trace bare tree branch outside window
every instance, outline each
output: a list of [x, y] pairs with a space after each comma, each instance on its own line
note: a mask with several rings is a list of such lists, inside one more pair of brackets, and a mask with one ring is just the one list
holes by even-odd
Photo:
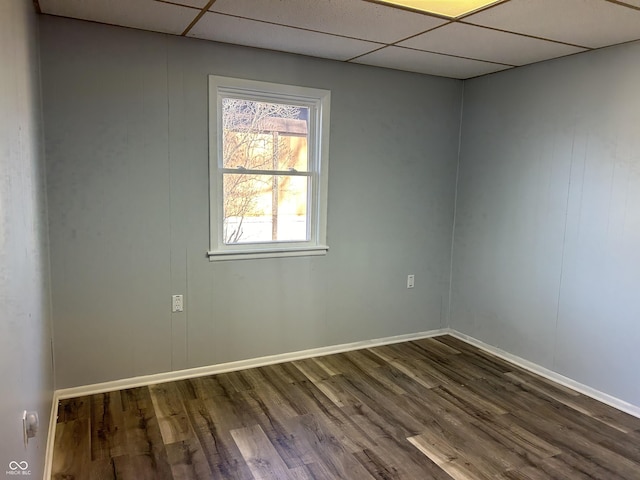
[[[270, 241], [281, 240], [278, 228], [283, 201], [290, 208], [306, 211], [306, 192], [301, 192], [299, 177], [293, 177], [285, 173], [292, 171], [307, 171], [307, 126], [308, 108], [285, 104], [269, 103], [243, 99], [224, 98], [222, 102], [223, 142], [223, 168], [227, 169], [223, 177], [224, 243], [229, 244], [252, 240], [245, 234], [246, 221], [261, 222], [270, 222]], [[301, 204], [291, 207], [293, 201]]]

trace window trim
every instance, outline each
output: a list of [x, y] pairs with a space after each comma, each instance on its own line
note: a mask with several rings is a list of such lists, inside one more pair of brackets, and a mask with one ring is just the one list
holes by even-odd
[[[209, 178], [210, 220], [210, 243], [207, 255], [211, 261], [280, 257], [325, 255], [329, 248], [326, 243], [330, 112], [330, 91], [319, 89], [213, 75], [209, 75]], [[222, 198], [223, 189], [222, 185], [224, 169], [222, 162], [222, 131], [219, 127], [222, 113], [222, 99], [227, 96], [306, 106], [310, 108], [309, 137], [310, 204], [308, 219], [309, 233], [310, 237], [308, 241], [225, 244], [222, 238], [223, 205]]]

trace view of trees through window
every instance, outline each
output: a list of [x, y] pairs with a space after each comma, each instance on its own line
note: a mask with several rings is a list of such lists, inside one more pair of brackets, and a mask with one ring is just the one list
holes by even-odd
[[308, 217], [310, 173], [308, 163], [308, 130], [309, 108], [281, 103], [272, 103], [227, 97], [222, 99], [223, 222], [223, 240], [225, 244], [304, 241], [309, 239]]

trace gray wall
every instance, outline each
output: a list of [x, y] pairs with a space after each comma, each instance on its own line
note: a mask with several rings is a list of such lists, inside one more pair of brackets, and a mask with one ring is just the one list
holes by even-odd
[[636, 405], [640, 405], [640, 385], [637, 368], [640, 363], [640, 175], [640, 43], [634, 43], [544, 63], [466, 82], [455, 232], [451, 327]]
[[[56, 376], [58, 388], [439, 328], [447, 324], [451, 240], [462, 82], [220, 44], [44, 16], [41, 20], [44, 109], [48, 171]], [[209, 262], [207, 99], [207, 77], [210, 73], [328, 89], [332, 91], [328, 223], [329, 254], [325, 257]], [[170, 314], [170, 294], [185, 294], [186, 312]], [[416, 274], [416, 288], [406, 290], [406, 274]]]
[[[0, 0], [0, 359], [0, 472], [8, 471], [10, 461], [27, 461], [33, 478], [42, 477], [53, 386], [49, 297], [48, 286], [48, 260], [46, 240], [46, 207], [44, 199], [44, 169], [40, 104], [40, 83], [38, 61], [37, 26], [33, 5], [27, 1]], [[22, 432], [22, 413], [25, 409], [39, 411], [41, 426], [39, 435], [30, 441], [27, 450], [24, 446]]]

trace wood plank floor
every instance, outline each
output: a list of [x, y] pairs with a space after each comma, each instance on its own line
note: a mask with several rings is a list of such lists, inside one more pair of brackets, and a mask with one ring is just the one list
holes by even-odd
[[53, 459], [54, 480], [150, 479], [434, 479], [438, 480], [485, 479], [586, 479], [619, 480], [640, 479], [640, 420], [528, 372], [450, 336], [444, 336], [246, 370], [60, 401]]

